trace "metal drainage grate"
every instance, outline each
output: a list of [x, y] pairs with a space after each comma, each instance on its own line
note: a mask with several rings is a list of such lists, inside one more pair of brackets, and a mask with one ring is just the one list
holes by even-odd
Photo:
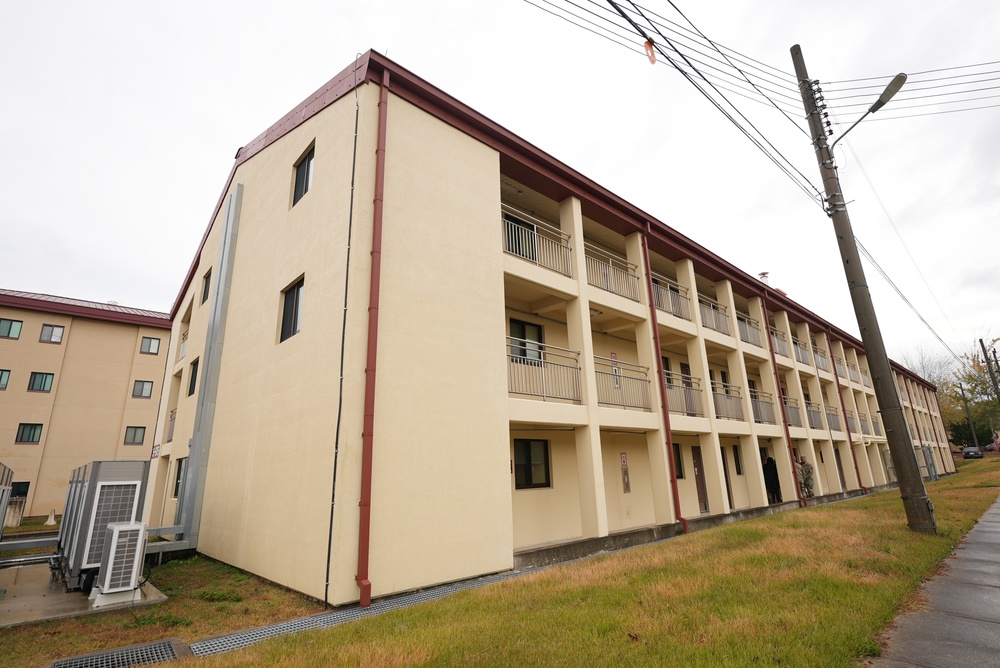
[[131, 666], [145, 665], [175, 660], [178, 656], [171, 641], [159, 641], [153, 643], [89, 654], [55, 661], [52, 665], [55, 668], [125, 668]]
[[464, 590], [476, 588], [521, 575], [527, 571], [512, 571], [463, 582], [438, 586], [430, 589], [375, 602], [366, 608], [357, 607], [317, 614], [309, 617], [292, 620], [202, 641], [190, 643], [191, 652], [197, 656], [206, 656], [244, 648], [273, 637], [310, 630], [327, 628], [354, 620], [376, 615], [393, 610], [439, 599]]

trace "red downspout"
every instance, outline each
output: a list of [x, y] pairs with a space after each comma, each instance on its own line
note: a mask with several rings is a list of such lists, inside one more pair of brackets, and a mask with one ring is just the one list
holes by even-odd
[[[656, 366], [658, 370], [661, 401], [661, 409], [664, 421], [666, 436], [666, 452], [669, 465], [670, 481], [676, 519], [682, 526], [683, 534], [689, 531], [687, 519], [681, 515], [680, 503], [673, 451], [672, 434], [665, 384], [665, 375], [662, 363], [662, 351], [658, 328], [658, 320], [656, 311], [647, 240], [646, 235], [641, 233], [643, 257], [649, 302], [650, 317], [653, 329], [654, 344], [656, 348]], [[647, 232], [650, 222], [646, 221]]]
[[383, 69], [380, 94], [377, 143], [370, 281], [368, 336], [365, 382], [364, 417], [362, 439], [362, 458], [359, 539], [358, 548], [358, 569], [356, 581], [360, 589], [360, 606], [367, 607], [371, 602], [371, 583], [368, 575], [370, 543], [372, 470], [376, 378], [382, 234], [388, 92], [390, 73]]
[[[844, 421], [845, 432], [848, 437], [849, 448], [851, 453], [854, 466], [859, 487], [863, 493], [867, 494], [867, 489], [861, 482], [860, 474], [846, 413], [846, 406], [839, 385], [839, 376], [837, 371], [836, 360], [831, 360], [833, 363], [833, 372], [836, 380], [835, 385], [842, 409], [842, 414]], [[833, 357], [832, 341], [829, 330], [825, 332], [831, 357]], [[845, 358], [845, 364], [847, 363]]]
[[764, 334], [768, 343], [768, 349], [771, 360], [771, 366], [776, 386], [776, 393], [782, 416], [782, 424], [786, 438], [786, 442], [788, 453], [791, 463], [791, 472], [797, 496], [800, 502], [804, 507], [808, 507], [808, 501], [803, 494], [799, 482], [797, 472], [797, 463], [794, 455], [788, 422], [787, 411], [784, 401], [774, 350], [774, 346], [770, 330], [768, 315], [768, 309], [766, 293], [761, 293], [764, 312], [762, 321], [767, 330]]

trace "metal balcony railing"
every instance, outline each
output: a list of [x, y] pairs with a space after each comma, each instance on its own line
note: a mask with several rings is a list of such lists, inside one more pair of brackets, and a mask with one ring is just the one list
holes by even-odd
[[730, 328], [727, 307], [709, 297], [699, 294], [698, 296], [700, 313], [703, 325], [708, 328], [730, 336]]
[[871, 435], [871, 432], [869, 424], [869, 419], [868, 415], [863, 413], [859, 413], [858, 418], [860, 423], [861, 433], [865, 435]]
[[913, 424], [909, 422], [907, 422], [908, 429], [911, 440], [915, 438], [915, 432]]
[[857, 422], [854, 412], [849, 409], [844, 410], [848, 428], [849, 433], [858, 433]]
[[861, 381], [859, 371], [857, 366], [852, 363], [848, 363], [848, 372], [850, 380], [856, 383], [860, 383]]
[[539, 343], [531, 340], [512, 337], [507, 337], [508, 357], [508, 389], [510, 393], [577, 402], [581, 401], [581, 379], [579, 361], [579, 352]]
[[766, 392], [754, 390], [749, 390], [749, 397], [755, 423], [772, 424], [776, 424], [776, 420], [773, 399], [771, 394]]
[[806, 412], [808, 421], [810, 428], [817, 429], [823, 429], [822, 411], [822, 407], [820, 404], [812, 402], [806, 402]]
[[503, 227], [503, 235], [504, 251], [527, 261], [567, 276], [572, 276], [572, 264], [569, 237], [555, 226], [504, 204], [502, 208], [501, 223]]
[[793, 338], [792, 340], [793, 348], [796, 360], [800, 363], [812, 366], [810, 355], [809, 346], [800, 340]]
[[763, 347], [760, 324], [757, 320], [753, 319], [749, 315], [737, 312], [737, 324], [741, 340], [759, 347]]
[[187, 344], [189, 332], [189, 330], [187, 330], [182, 333], [179, 347], [177, 360], [178, 362], [184, 359], [186, 355]]
[[860, 369], [862, 384], [868, 388], [872, 388], [872, 382], [868, 371], [864, 369]]
[[883, 436], [880, 418], [873, 416], [872, 419], [872, 425], [875, 436]]
[[632, 408], [650, 410], [650, 382], [648, 378], [648, 367], [603, 357], [594, 356], [599, 403], [622, 408]]
[[783, 333], [774, 328], [770, 328], [770, 334], [774, 352], [785, 357], [789, 357], [789, 350], [787, 341]]
[[847, 378], [847, 374], [846, 369], [843, 362], [840, 358], [835, 356], [834, 361], [836, 369], [837, 376], [840, 378]]
[[176, 415], [177, 411], [176, 408], [170, 411], [169, 416], [167, 431], [165, 442], [172, 442], [174, 433], [176, 419]]
[[716, 413], [716, 417], [725, 419], [744, 420], [743, 408], [740, 393], [741, 389], [740, 387], [716, 381], [712, 381], [712, 386], [713, 400]]
[[661, 275], [654, 273], [652, 275], [654, 304], [656, 308], [662, 311], [673, 314], [677, 317], [691, 321], [691, 310], [689, 293], [687, 289], [676, 282]]
[[830, 407], [826, 407], [827, 422], [831, 430], [839, 431], [842, 430], [842, 426], [839, 413], [836, 409]]
[[671, 372], [664, 372], [664, 378], [669, 412], [691, 416], [704, 416], [704, 411], [702, 403], [703, 391], [701, 384], [701, 379], [689, 375]]
[[585, 243], [586, 262], [588, 283], [594, 286], [637, 302], [639, 301], [639, 282], [636, 265], [591, 243]]
[[801, 409], [799, 403], [795, 398], [783, 397], [783, 401], [789, 426], [802, 427], [803, 425]]
[[813, 345], [812, 349], [817, 368], [829, 372], [830, 370], [830, 365], [826, 353], [821, 349]]

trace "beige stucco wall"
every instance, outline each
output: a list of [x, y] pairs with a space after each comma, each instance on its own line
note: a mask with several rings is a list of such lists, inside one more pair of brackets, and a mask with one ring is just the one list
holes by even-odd
[[513, 513], [514, 548], [518, 549], [582, 537], [578, 466], [574, 433], [565, 431], [518, 431], [512, 435], [509, 451], [509, 460], [513, 462], [513, 438], [544, 439], [549, 441], [551, 486], [546, 488], [515, 489], [513, 473], [509, 475], [509, 491]]
[[[169, 338], [169, 330], [17, 308], [0, 307], [0, 317], [23, 321], [20, 339], [0, 339], [0, 368], [12, 370], [7, 389], [0, 391], [0, 460], [14, 471], [14, 482], [30, 482], [25, 515], [43, 515], [53, 510], [61, 514], [71, 470], [95, 460], [146, 459], [150, 456]], [[39, 423], [43, 425], [40, 443], [15, 443], [19, 423]], [[31, 372], [54, 373], [51, 392], [27, 391]], [[61, 344], [39, 342], [42, 324], [58, 325], [65, 327]], [[148, 400], [131, 397], [134, 380], [153, 381], [153, 394]], [[142, 445], [123, 445], [127, 426], [147, 427]], [[139, 353], [143, 336], [160, 338], [160, 352], [156, 355]]]

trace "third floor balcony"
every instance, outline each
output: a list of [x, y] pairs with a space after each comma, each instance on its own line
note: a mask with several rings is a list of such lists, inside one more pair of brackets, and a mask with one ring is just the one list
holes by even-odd
[[772, 395], [767, 392], [749, 389], [749, 397], [755, 423], [770, 424], [776, 424], [775, 410]]
[[775, 328], [770, 328], [770, 334], [775, 354], [780, 355], [785, 357], [789, 357], [789, 350], [787, 341], [784, 334]]
[[508, 389], [509, 393], [539, 397], [543, 400], [559, 400], [567, 402], [579, 403], [582, 397], [579, 358], [579, 352], [544, 344], [528, 339], [507, 337], [508, 357]]
[[654, 304], [657, 309], [674, 315], [685, 320], [691, 321], [691, 310], [689, 293], [687, 289], [675, 281], [654, 272], [652, 276]]
[[692, 416], [704, 416], [703, 399], [703, 390], [701, 384], [701, 379], [690, 375], [666, 371], [664, 375], [669, 412]]
[[789, 427], [802, 427], [803, 425], [801, 410], [799, 403], [795, 398], [784, 397], [783, 400]]
[[637, 302], [639, 301], [639, 282], [636, 265], [613, 253], [590, 243], [585, 243], [587, 278], [589, 284], [607, 291]]
[[792, 339], [793, 348], [796, 360], [800, 363], [812, 366], [812, 361], [810, 357], [810, 353], [809, 346], [804, 342], [796, 338]]
[[743, 408], [740, 393], [742, 388], [730, 384], [716, 381], [711, 381], [713, 400], [717, 418], [728, 419], [743, 421], [744, 419]]
[[762, 340], [760, 323], [746, 314], [737, 311], [737, 324], [741, 341], [755, 345], [759, 347], [763, 347]]
[[651, 407], [650, 396], [650, 382], [648, 378], [648, 367], [601, 356], [594, 356], [597, 385], [598, 403], [626, 409], [631, 408], [649, 411]]
[[703, 325], [708, 328], [730, 336], [730, 328], [727, 308], [722, 304], [704, 295], [700, 294], [698, 296], [700, 313]]
[[572, 264], [569, 237], [556, 227], [544, 221], [506, 205], [502, 205], [502, 217], [504, 252], [519, 257], [529, 262], [567, 276], [572, 276]]
[[812, 346], [812, 349], [817, 368], [821, 370], [829, 372], [831, 367], [830, 366], [828, 358], [825, 351], [816, 346]]
[[822, 412], [822, 407], [820, 404], [812, 402], [805, 402], [807, 418], [811, 429], [823, 429]]

